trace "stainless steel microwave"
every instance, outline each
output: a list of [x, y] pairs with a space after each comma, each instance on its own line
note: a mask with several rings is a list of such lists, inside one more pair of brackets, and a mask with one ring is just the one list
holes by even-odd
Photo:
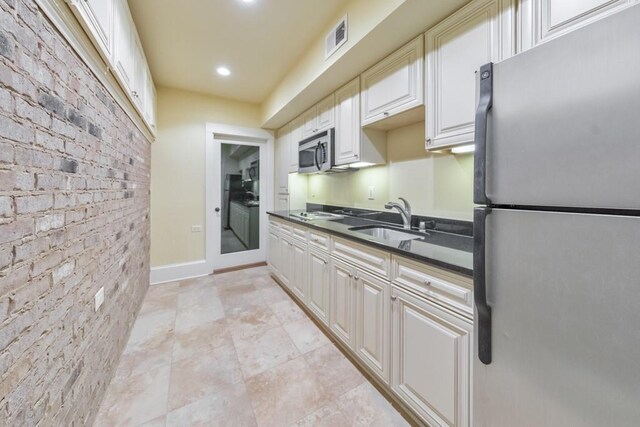
[[325, 172], [331, 170], [334, 165], [335, 130], [332, 128], [310, 137], [299, 142], [298, 153], [298, 157], [299, 173], [312, 173]]

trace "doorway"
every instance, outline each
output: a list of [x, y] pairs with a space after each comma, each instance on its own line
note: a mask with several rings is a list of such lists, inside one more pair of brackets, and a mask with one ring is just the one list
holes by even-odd
[[272, 203], [269, 190], [272, 184], [268, 173], [270, 160], [269, 145], [270, 140], [241, 134], [225, 134], [217, 133], [209, 140], [211, 144], [207, 151], [207, 162], [212, 168], [208, 168], [207, 179], [208, 204], [207, 227], [207, 260], [213, 270], [230, 268], [264, 262], [266, 258], [266, 240], [265, 236], [267, 209]]

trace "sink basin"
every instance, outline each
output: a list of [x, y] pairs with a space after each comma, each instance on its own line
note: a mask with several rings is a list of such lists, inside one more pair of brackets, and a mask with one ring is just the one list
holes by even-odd
[[383, 240], [394, 241], [392, 242], [419, 239], [424, 236], [418, 235], [389, 227], [377, 226], [364, 226], [360, 227], [352, 227], [348, 230], [353, 231]]

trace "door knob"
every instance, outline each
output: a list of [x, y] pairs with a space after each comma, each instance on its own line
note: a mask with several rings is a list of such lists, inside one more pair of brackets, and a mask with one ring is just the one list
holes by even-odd
[[215, 210], [215, 212], [220, 212], [220, 208], [218, 207], [216, 207]]

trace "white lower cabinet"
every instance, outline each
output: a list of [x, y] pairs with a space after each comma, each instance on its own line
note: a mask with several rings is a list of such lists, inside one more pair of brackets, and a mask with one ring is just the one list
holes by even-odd
[[392, 379], [391, 386], [396, 395], [431, 425], [454, 426], [468, 426], [470, 422], [470, 393], [472, 334], [473, 327], [470, 321], [456, 315], [425, 299], [419, 298], [392, 285]]
[[355, 350], [358, 356], [384, 383], [389, 384], [389, 371], [390, 349], [389, 344], [390, 326], [390, 283], [374, 276], [357, 270], [355, 277], [356, 289], [356, 302], [355, 306], [356, 318], [355, 322], [356, 336], [356, 345]]
[[330, 313], [330, 327], [333, 333], [350, 348], [355, 348], [355, 318], [356, 288], [354, 276], [357, 274], [355, 268], [332, 257], [330, 267], [331, 292]]
[[[431, 426], [469, 426], [471, 417], [471, 359], [473, 327], [466, 305], [466, 298], [469, 291], [466, 281], [454, 274], [396, 256], [384, 251], [322, 233], [302, 225], [271, 218], [269, 226], [269, 265], [282, 284], [306, 307], [316, 319], [326, 325], [332, 336], [354, 355], [354, 359], [382, 383], [419, 418]], [[394, 267], [389, 276], [389, 265]]]
[[291, 274], [290, 281], [290, 290], [302, 301], [306, 301], [308, 277], [307, 272], [307, 244], [297, 240], [298, 239], [293, 239], [289, 248], [289, 256], [285, 258], [285, 261], [291, 263], [292, 265], [290, 269]]
[[308, 307], [318, 318], [323, 324], [328, 324], [329, 318], [330, 275], [329, 272], [329, 254], [324, 253], [310, 249], [308, 258], [309, 274], [308, 272], [309, 284], [309, 292], [307, 300]]

